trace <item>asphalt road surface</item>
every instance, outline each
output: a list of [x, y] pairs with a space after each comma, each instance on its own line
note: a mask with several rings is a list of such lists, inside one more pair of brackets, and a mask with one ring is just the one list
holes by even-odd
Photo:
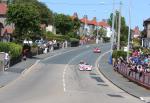
[[[0, 103], [143, 103], [143, 102], [119, 89], [112, 84], [103, 77], [98, 71], [95, 65], [97, 60], [99, 56], [106, 52], [110, 49], [110, 45], [108, 44], [104, 44], [98, 46], [102, 49], [102, 53], [93, 53], [92, 49], [96, 46], [95, 45], [85, 46], [73, 49], [72, 50], [65, 53], [59, 53], [57, 56], [49, 57], [37, 63], [26, 71], [26, 72], [14, 81], [9, 84], [6, 86], [0, 89]], [[93, 70], [91, 71], [79, 71], [78, 66], [78, 62], [79, 64], [80, 60], [83, 60], [87, 62], [93, 66]]]

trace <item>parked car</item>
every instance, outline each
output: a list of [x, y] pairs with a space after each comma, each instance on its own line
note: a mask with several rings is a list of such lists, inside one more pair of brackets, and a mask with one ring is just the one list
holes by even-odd
[[37, 40], [36, 39], [35, 44], [37, 44], [39, 47], [44, 48], [48, 46], [48, 41], [44, 40]]

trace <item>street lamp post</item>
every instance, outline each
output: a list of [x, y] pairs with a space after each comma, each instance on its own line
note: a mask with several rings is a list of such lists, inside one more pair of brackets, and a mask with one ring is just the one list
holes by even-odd
[[114, 38], [114, 29], [115, 17], [115, 12], [114, 8], [115, 10], [115, 5], [114, 0], [113, 1], [113, 11], [112, 24], [112, 32], [111, 45], [111, 56], [113, 51]]
[[128, 39], [127, 52], [127, 61], [128, 63], [129, 53], [130, 45], [130, 41], [131, 29], [130, 31], [131, 27], [131, 12], [130, 14], [131, 10], [131, 0], [129, 2], [129, 24], [128, 35]]
[[120, 0], [120, 4], [119, 15], [118, 28], [118, 39], [117, 50], [120, 50], [120, 35], [121, 23], [121, 10], [122, 2]]
[[96, 21], [96, 28], [97, 32], [96, 37], [96, 44], [100, 43], [99, 42], [98, 33], [98, 21]]
[[111, 50], [109, 51], [111, 51], [109, 60], [109, 64], [112, 64], [112, 56], [114, 43], [114, 30], [115, 16], [115, 9], [114, 11], [115, 7], [115, 3], [114, 0], [113, 1], [113, 11], [112, 24], [112, 31], [111, 44]]

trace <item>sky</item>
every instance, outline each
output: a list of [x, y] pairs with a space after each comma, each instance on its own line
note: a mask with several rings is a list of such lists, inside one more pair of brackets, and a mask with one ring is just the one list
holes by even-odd
[[[73, 15], [75, 11], [76, 12], [77, 12], [79, 18], [81, 18], [85, 15], [87, 15], [90, 20], [94, 18], [92, 17], [96, 17], [98, 21], [101, 21], [103, 19], [107, 19], [110, 17], [110, 13], [114, 12], [113, 11], [113, 0], [73, 0], [38, 0], [44, 3], [48, 6], [48, 8], [52, 10], [53, 12], [66, 14], [69, 15]], [[115, 10], [119, 10], [119, 5], [120, 1], [122, 2], [121, 13], [124, 18], [125, 16], [126, 24], [129, 25], [129, 7], [130, 9], [130, 13], [131, 27], [132, 29], [136, 27], [134, 26], [138, 26], [140, 30], [143, 30], [143, 21], [149, 18], [150, 18], [150, 12], [147, 10], [150, 10], [150, 0], [114, 0], [115, 2]]]

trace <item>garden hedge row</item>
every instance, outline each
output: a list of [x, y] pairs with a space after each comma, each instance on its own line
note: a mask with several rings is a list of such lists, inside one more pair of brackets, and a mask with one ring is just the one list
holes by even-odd
[[112, 57], [116, 59], [120, 57], [126, 58], [127, 54], [128, 53], [124, 51], [120, 51], [114, 50], [112, 56]]
[[10, 54], [11, 61], [10, 65], [16, 64], [15, 63], [20, 61], [21, 60], [22, 52], [22, 46], [11, 42], [7, 43], [3, 42], [0, 42], [0, 52], [6, 52]]

